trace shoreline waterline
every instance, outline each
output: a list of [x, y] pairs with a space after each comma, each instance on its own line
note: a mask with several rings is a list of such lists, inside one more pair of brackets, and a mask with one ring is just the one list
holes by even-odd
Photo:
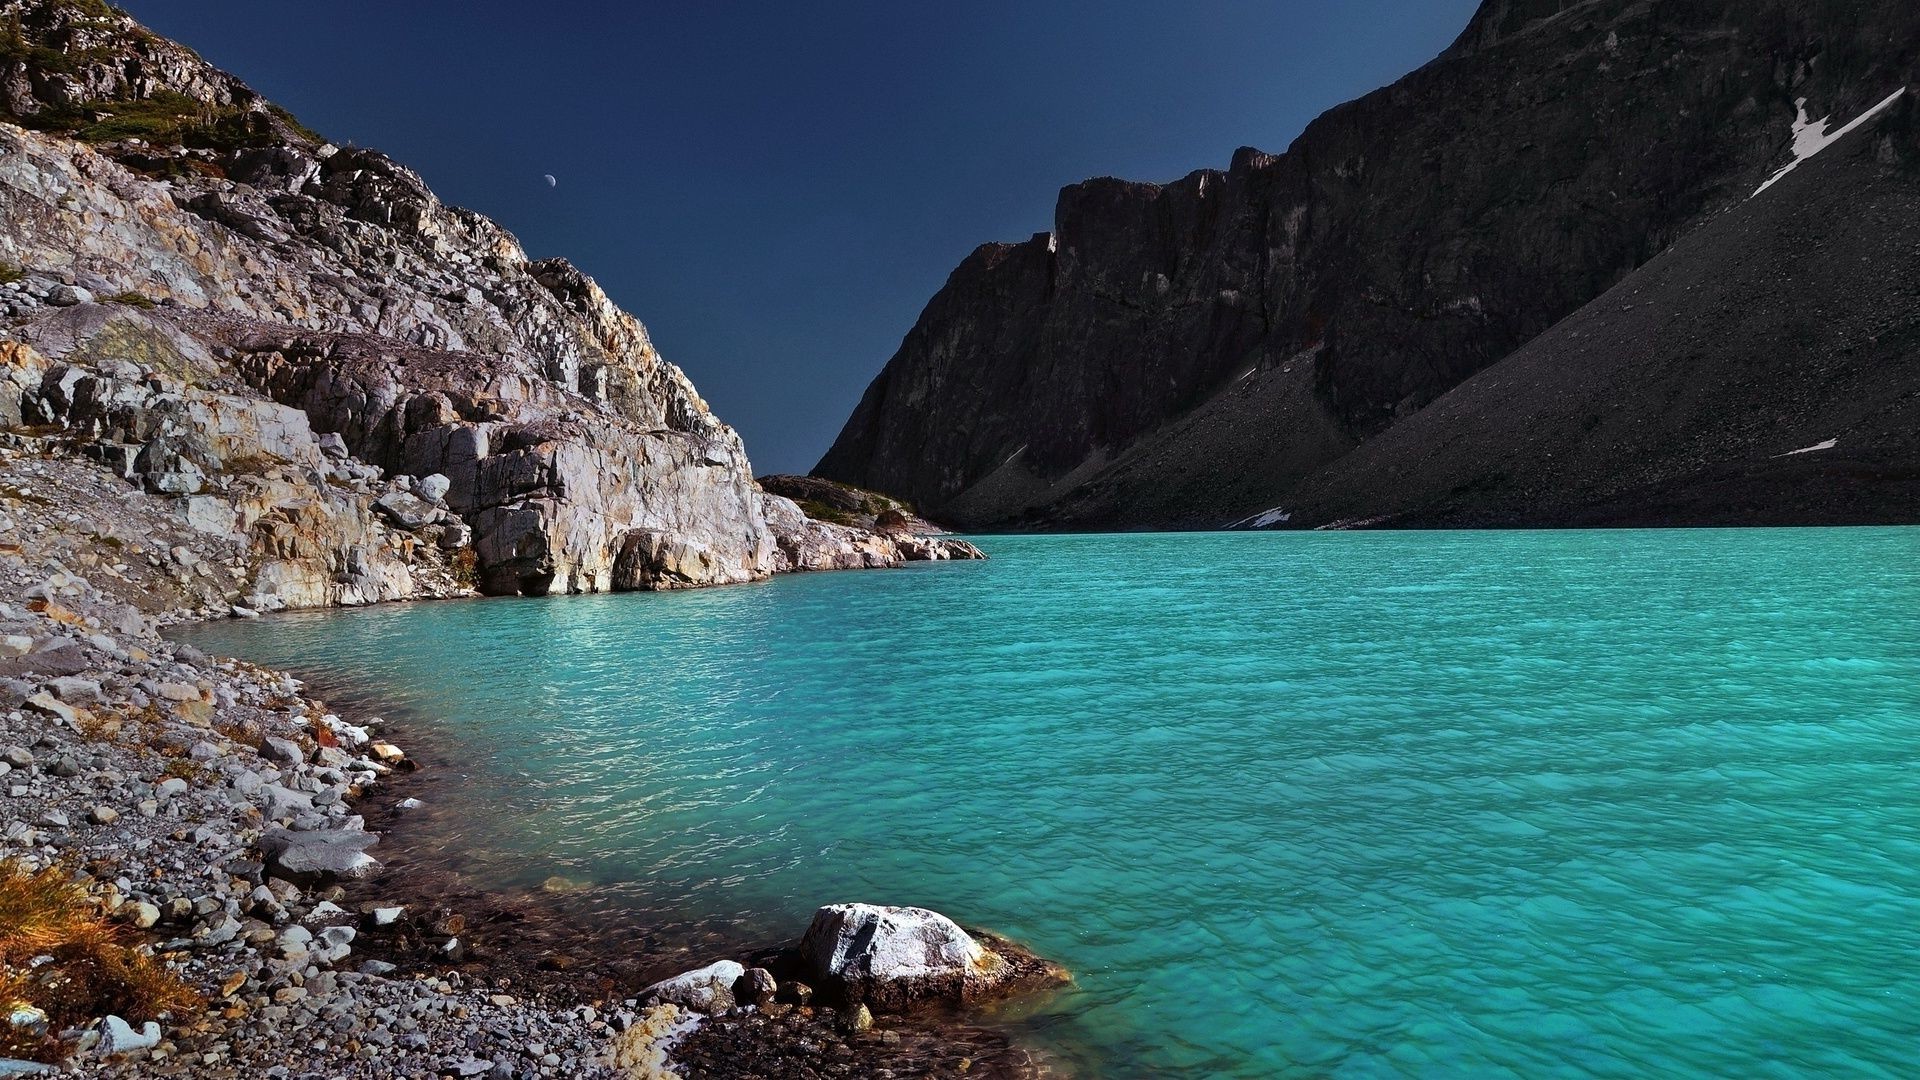
[[[662, 925], [620, 888], [554, 873], [538, 884], [505, 884], [473, 869], [466, 856], [486, 851], [485, 844], [445, 844], [446, 808], [437, 795], [471, 783], [460, 754], [448, 750], [418, 706], [394, 701], [358, 681], [351, 672], [291, 664], [265, 664], [266, 669], [298, 679], [303, 691], [350, 725], [374, 724], [375, 736], [405, 748], [408, 764], [352, 804], [381, 841], [372, 851], [383, 867], [369, 879], [341, 882], [348, 905], [383, 905], [462, 918], [463, 958], [453, 966], [486, 980], [609, 1009], [655, 982], [724, 958], [770, 965], [786, 960], [806, 923], [774, 928], [684, 913]], [[937, 1055], [963, 1053], [970, 1074], [996, 1080], [1076, 1076], [1047, 1062], [1044, 1048], [1022, 1043], [1017, 1025], [1001, 1021], [1033, 1007], [1051, 991], [1040, 989], [966, 1008], [933, 1002], [908, 1014], [884, 1017], [887, 1042], [864, 1047], [872, 1065], [898, 1068], [904, 1076]], [[212, 628], [240, 624], [269, 633], [276, 624], [424, 607], [457, 607], [498, 600], [498, 607], [620, 597], [638, 602], [674, 593], [560, 594], [544, 597], [421, 597], [361, 606], [294, 610], [245, 619], [182, 619], [161, 628], [166, 640], [199, 648], [194, 640]], [[740, 1068], [771, 1064], [789, 1055], [789, 1033], [730, 1034], [727, 1053], [740, 1056]], [[365, 955], [395, 960], [404, 971], [447, 968], [444, 958], [398, 950], [368, 938]], [[887, 898], [823, 895], [820, 903]], [[245, 656], [209, 651], [209, 656], [259, 663]], [[741, 584], [771, 586], [778, 578]]]
[[[1880, 885], [1881, 906], [1841, 903], [1843, 883], [1911, 841], [1912, 825], [1884, 805], [1892, 753], [1918, 718], [1910, 621], [1920, 529], [1369, 535], [1365, 543], [1300, 543], [1295, 533], [999, 539], [987, 564], [781, 581], [768, 588], [479, 609], [425, 607], [359, 622], [363, 612], [294, 617], [281, 649], [355, 663], [379, 680], [450, 704], [448, 738], [475, 749], [513, 848], [599, 865], [608, 879], [643, 882], [648, 905], [786, 927], [828, 890], [926, 905], [1008, 933], [1074, 969], [1081, 985], [1018, 1022], [1091, 1071], [1136, 1062], [1166, 1074], [1308, 1075], [1346, 1059], [1404, 1072], [1408, 1059], [1557, 1071], [1660, 1050], [1682, 1075], [1745, 1060], [1747, 1030], [1781, 1029], [1792, 1052], [1875, 1061], [1891, 1028], [1841, 973], [1884, 971], [1901, 876]], [[1663, 1033], [1694, 994], [1719, 994], [1720, 1019], [1689, 1040]], [[1526, 1031], [1544, 1023], [1590, 1027], [1579, 1058], [1555, 1058]], [[1769, 967], [1721, 979], [1689, 962], [1738, 944]], [[1857, 1029], [1842, 1045], [1803, 1024], [1812, 1002]], [[1475, 1019], [1472, 1031], [1430, 1026], [1440, 1006]], [[1808, 827], [1848, 840], [1840, 850], [1800, 835]], [[499, 671], [513, 687], [476, 686]]]

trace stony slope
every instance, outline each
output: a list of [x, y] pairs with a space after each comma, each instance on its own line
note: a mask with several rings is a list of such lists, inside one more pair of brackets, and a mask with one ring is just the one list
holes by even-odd
[[[413, 560], [412, 548], [443, 548], [482, 592], [507, 594], [710, 585], [753, 580], [781, 570], [893, 564], [906, 556], [887, 539], [821, 528], [756, 486], [739, 436], [712, 413], [683, 373], [660, 357], [642, 325], [564, 260], [530, 261], [512, 236], [485, 217], [440, 203], [418, 176], [377, 152], [325, 144], [241, 83], [102, 4], [77, 0], [6, 0], [0, 11], [0, 123], [0, 261], [6, 265], [5, 336], [17, 345], [0, 402], [0, 425], [28, 425], [62, 451], [87, 453], [169, 494], [227, 496], [230, 458], [277, 468], [288, 487], [257, 515], [237, 514], [233, 536], [259, 548], [258, 517], [306, 516], [317, 539], [273, 562], [302, 583], [282, 589], [273, 579], [248, 595], [271, 607], [409, 596], [395, 572], [361, 573], [367, 563]], [[433, 526], [430, 546], [333, 523], [328, 508], [351, 489], [367, 505], [414, 496], [412, 478], [445, 477], [427, 503], [387, 514], [410, 535]], [[260, 442], [219, 424], [271, 400], [301, 418], [290, 440]], [[117, 418], [99, 424], [61, 388], [83, 378], [116, 400]], [[348, 462], [336, 478], [314, 473], [319, 435], [338, 435]], [[136, 385], [161, 396], [133, 400]]]
[[1798, 98], [1813, 116], [1854, 116], [1912, 79], [1920, 49], [1920, 10], [1887, 0], [1808, 4], [1719, 0], [1489, 0], [1451, 50], [1401, 82], [1323, 115], [1281, 156], [1242, 149], [1226, 171], [1202, 171], [1167, 186], [1100, 179], [1063, 190], [1052, 234], [981, 248], [957, 269], [868, 391], [816, 473], [909, 499], [938, 519], [995, 527], [1217, 526], [1282, 502], [1303, 478], [1394, 426], [1604, 292], [1701, 222], [1745, 199], [1790, 153]]
[[1920, 519], [1920, 122], [1915, 102], [1907, 101], [1809, 160], [1768, 190], [1703, 227], [1546, 334], [1308, 480], [1278, 510], [1292, 528], [1363, 522], [1377, 526], [1518, 526], [1910, 523]]

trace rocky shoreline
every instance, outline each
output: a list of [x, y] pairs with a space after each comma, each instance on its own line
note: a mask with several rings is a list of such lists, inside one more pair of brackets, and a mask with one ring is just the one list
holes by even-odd
[[[791, 949], [741, 956], [774, 993], [741, 987], [732, 1006], [705, 1002], [718, 1015], [695, 1025], [691, 999], [650, 1006], [647, 963], [598, 964], [631, 927], [578, 928], [529, 956], [527, 930], [550, 914], [538, 899], [450, 893], [442, 882], [380, 872], [382, 835], [366, 819], [403, 824], [412, 765], [400, 733], [370, 718], [333, 711], [294, 676], [204, 654], [161, 635], [164, 625], [225, 611], [195, 590], [227, 569], [178, 527], [168, 499], [138, 491], [96, 465], [17, 443], [0, 451], [0, 693], [0, 792], [7, 813], [0, 862], [11, 874], [56, 866], [73, 873], [126, 940], [180, 978], [202, 1005], [147, 1015], [136, 1002], [77, 1024], [22, 1007], [9, 1017], [14, 1046], [36, 1045], [63, 1072], [108, 1076], [283, 1077], [813, 1076], [1038, 1075], [1039, 1064], [1002, 1034], [971, 1026], [953, 1007], [879, 1020], [841, 995], [795, 988], [806, 972]], [[884, 1003], [952, 1005], [963, 995], [915, 994]], [[1022, 958], [1029, 983], [1057, 979], [1057, 969]]]
[[1023, 1069], [1005, 1038], [936, 1019], [857, 1024], [819, 1002], [764, 1002], [696, 1024], [643, 1001], [645, 963], [582, 962], [633, 951], [634, 927], [609, 926], [521, 963], [522, 945], [547, 906], [382, 871], [382, 827], [404, 803], [405, 732], [328, 706], [292, 675], [207, 655], [161, 635], [167, 624], [287, 610], [457, 597], [674, 589], [758, 581], [782, 572], [893, 567], [908, 561], [984, 557], [964, 540], [918, 534], [904, 515], [826, 521], [755, 482], [741, 439], [592, 279], [561, 259], [531, 260], [510, 233], [481, 215], [442, 203], [416, 174], [375, 151], [331, 144], [195, 53], [93, 0], [0, 0], [0, 1008], [0, 1077], [58, 1069], [82, 1075], [232, 1077], [580, 1077], [665, 1075], [665, 1049], [678, 1038], [692, 1075], [893, 1075]]

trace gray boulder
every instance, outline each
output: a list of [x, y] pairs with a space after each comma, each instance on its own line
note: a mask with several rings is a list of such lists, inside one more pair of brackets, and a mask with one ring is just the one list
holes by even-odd
[[296, 818], [301, 812], [311, 812], [315, 806], [313, 798], [310, 794], [293, 790], [278, 784], [265, 784], [260, 791], [263, 816], [271, 823]]
[[426, 527], [438, 517], [440, 510], [430, 502], [416, 495], [402, 491], [395, 491], [382, 496], [374, 502], [375, 508], [384, 516], [401, 528], [412, 531]]
[[268, 830], [260, 837], [259, 845], [270, 875], [299, 883], [335, 878], [357, 879], [371, 875], [380, 864], [365, 851], [378, 843], [378, 835], [350, 829], [298, 831], [275, 827]]
[[53, 287], [47, 295], [47, 303], [57, 307], [69, 307], [93, 302], [95, 298], [89, 290], [73, 285], [61, 284]]

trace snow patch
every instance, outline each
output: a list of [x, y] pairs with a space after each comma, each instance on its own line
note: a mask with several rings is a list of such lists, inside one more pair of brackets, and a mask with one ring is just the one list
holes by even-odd
[[1775, 456], [1777, 458], [1792, 456], [1834, 449], [1838, 443], [1838, 438], [1832, 438], [1816, 444]]
[[1265, 529], [1290, 521], [1292, 514], [1283, 507], [1276, 507], [1232, 523], [1226, 527], [1230, 529]]
[[1798, 116], [1793, 126], [1793, 144], [1794, 160], [1778, 170], [1754, 192], [1754, 196], [1761, 194], [1803, 163], [1839, 140], [1882, 114], [1902, 97], [1906, 89], [1902, 87], [1855, 119], [1837, 130], [1828, 131], [1830, 117], [1812, 121], [1807, 117], [1805, 97], [1796, 101]]

